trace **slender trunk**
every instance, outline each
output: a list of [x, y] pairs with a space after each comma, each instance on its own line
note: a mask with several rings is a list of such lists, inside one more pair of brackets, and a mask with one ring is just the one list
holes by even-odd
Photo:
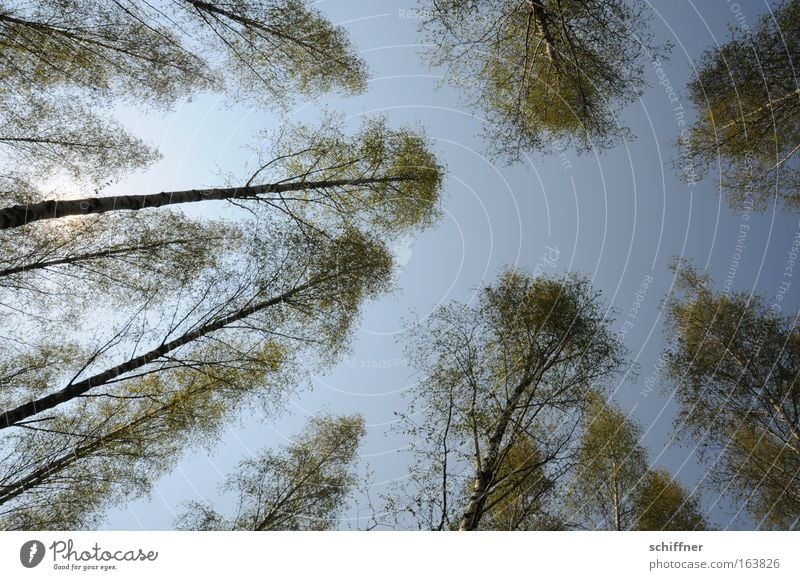
[[621, 500], [620, 496], [619, 483], [617, 479], [615, 478], [612, 496], [614, 515], [614, 522], [615, 530], [622, 531], [621, 512]]
[[549, 25], [546, 10], [541, 0], [533, 0], [531, 3], [533, 15], [536, 25], [536, 32], [541, 37], [545, 44], [546, 52], [549, 61], [554, 61], [554, 40]]
[[0, 278], [16, 274], [38, 270], [63, 265], [67, 265], [122, 255], [139, 253], [146, 251], [169, 247], [178, 244], [190, 243], [194, 240], [186, 239], [177, 239], [168, 241], [136, 246], [125, 247], [100, 251], [96, 252], [38, 261], [8, 268], [0, 269]]
[[0, 136], [0, 143], [8, 143], [12, 144], [19, 143], [24, 143], [40, 145], [54, 145], [64, 147], [72, 147], [88, 149], [115, 149], [116, 147], [112, 144], [103, 145], [96, 143], [87, 143], [72, 141], [45, 138], [25, 137], [20, 137]]
[[78, 446], [61, 456], [11, 484], [0, 485], [0, 505], [5, 504], [20, 495], [47, 481], [50, 477], [107, 445], [122, 438], [132, 429], [156, 417], [161, 413], [168, 410], [177, 404], [173, 402], [164, 405], [101, 437], [94, 438], [89, 442]]
[[473, 531], [477, 528], [484, 513], [484, 508], [489, 491], [497, 472], [502, 441], [512, 417], [517, 404], [525, 391], [533, 381], [533, 373], [527, 372], [516, 387], [490, 435], [485, 456], [481, 461], [481, 467], [476, 473], [472, 493], [459, 525], [459, 531]]
[[[472, 492], [467, 506], [459, 524], [459, 531], [474, 531], [478, 526], [483, 514], [483, 509], [493, 477], [493, 469], [484, 469], [477, 473], [475, 479]], [[488, 465], [485, 461], [484, 465]]]
[[16, 423], [67, 402], [99, 386], [142, 367], [183, 346], [244, 319], [256, 313], [283, 302], [328, 278], [324, 277], [294, 288], [274, 298], [256, 303], [233, 314], [219, 318], [162, 345], [150, 351], [81, 381], [69, 385], [51, 394], [36, 399], [0, 414], [0, 429], [11, 427]]
[[131, 211], [187, 203], [216, 200], [237, 199], [255, 199], [264, 194], [323, 189], [346, 186], [372, 185], [412, 180], [406, 177], [374, 177], [364, 178], [317, 181], [297, 181], [289, 183], [271, 184], [225, 188], [198, 189], [135, 195], [96, 197], [68, 200], [48, 200], [35, 203], [15, 205], [0, 209], [0, 230], [16, 228], [37, 221], [72, 216], [96, 214], [122, 210]]

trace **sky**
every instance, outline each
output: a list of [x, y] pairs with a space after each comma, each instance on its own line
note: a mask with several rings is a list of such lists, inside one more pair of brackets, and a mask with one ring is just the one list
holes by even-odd
[[[425, 129], [446, 169], [442, 219], [433, 227], [393, 247], [400, 268], [394, 292], [367, 304], [348, 356], [299, 386], [280, 416], [265, 418], [254, 412], [227, 428], [215, 449], [196, 451], [182, 458], [174, 472], [156, 483], [152, 496], [111, 511], [105, 529], [170, 529], [183, 501], [208, 499], [225, 509], [232, 499], [219, 496], [217, 486], [238, 462], [262, 449], [287, 443], [311, 415], [323, 411], [364, 414], [368, 430], [361, 449], [361, 475], [374, 499], [408, 474], [408, 441], [391, 430], [409, 400], [403, 396], [419, 377], [403, 356], [402, 341], [410, 322], [451, 301], [469, 302], [507, 266], [553, 275], [574, 272], [587, 276], [599, 291], [630, 354], [630, 366], [607, 386], [617, 404], [640, 424], [652, 467], [665, 468], [691, 491], [705, 480], [708, 468], [697, 459], [694, 442], [676, 439], [681, 429], [670, 386], [656, 374], [665, 345], [663, 303], [674, 285], [668, 263], [678, 255], [708, 271], [718, 288], [733, 270], [733, 290], [774, 295], [780, 283], [800, 217], [770, 205], [765, 212], [744, 215], [730, 211], [711, 177], [692, 185], [680, 181], [675, 163], [680, 123], [694, 117], [684, 90], [703, 51], [727, 40], [730, 27], [752, 26], [774, 3], [757, 0], [660, 0], [649, 3], [656, 40], [674, 45], [669, 60], [648, 62], [645, 69], [649, 86], [637, 101], [618, 112], [619, 124], [630, 127], [633, 138], [607, 151], [579, 155], [570, 149], [527, 155], [517, 164], [492, 163], [484, 154], [487, 144], [480, 136], [485, 120], [467, 105], [465, 95], [442, 82], [443, 70], [427, 67], [419, 32], [419, 14], [414, 2], [327, 0], [316, 4], [334, 22], [345, 27], [372, 71], [367, 92], [355, 97], [328, 96], [312, 102], [299, 102], [287, 113], [251, 109], [211, 95], [200, 96], [164, 114], [120, 109], [123, 122], [142, 138], [157, 145], [165, 156], [157, 165], [117, 186], [120, 192], [151, 192], [219, 184], [221, 172], [241, 173], [260, 134], [277, 128], [285, 119], [313, 121], [326, 111], [342, 114], [354, 128], [363, 115], [385, 114], [392, 126], [411, 124]], [[703, 493], [700, 505], [719, 529], [751, 529], [755, 524], [745, 513], [714, 494]], [[348, 508], [339, 526], [344, 529], [364, 528], [369, 514], [363, 505]], [[790, 281], [783, 311], [796, 310], [800, 281]], [[188, 209], [202, 214], [217, 209]], [[743, 222], [750, 226], [741, 237]]]

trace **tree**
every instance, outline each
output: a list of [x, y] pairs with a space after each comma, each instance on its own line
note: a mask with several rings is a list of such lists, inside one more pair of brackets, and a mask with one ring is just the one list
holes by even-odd
[[795, 69], [800, 50], [800, 3], [792, 0], [781, 4], [762, 17], [753, 29], [735, 32], [730, 41], [705, 52], [700, 61], [696, 77], [688, 86], [689, 97], [697, 110], [697, 120], [681, 139], [689, 169], [683, 173], [687, 178], [695, 179], [712, 170], [719, 173], [719, 188], [727, 193], [729, 202], [734, 208], [763, 207], [773, 198], [782, 200], [789, 207], [796, 208], [800, 199], [798, 188], [797, 153], [800, 149], [800, 89], [797, 83]]
[[495, 285], [483, 289], [476, 305], [454, 304], [437, 309], [409, 338], [409, 356], [423, 376], [413, 389], [407, 425], [419, 462], [412, 472], [410, 500], [405, 508], [421, 525], [435, 529], [476, 530], [489, 521], [508, 528], [509, 505], [518, 502], [525, 516], [515, 518], [515, 524], [525, 528], [537, 517], [546, 521], [544, 514], [533, 514], [556, 479], [562, 475], [582, 412], [584, 397], [593, 383], [609, 377], [622, 364], [622, 348], [612, 335], [598, 297], [586, 281], [571, 276], [563, 279], [535, 278], [516, 270], [506, 270]]
[[669, 301], [667, 333], [675, 339], [668, 355], [667, 375], [674, 383], [680, 408], [679, 429], [692, 434], [707, 454], [712, 453], [711, 474], [720, 489], [738, 499], [762, 527], [781, 529], [797, 528], [800, 508], [800, 392], [798, 388], [800, 336], [796, 327], [796, 316], [780, 315], [781, 302], [767, 303], [763, 297], [744, 293], [713, 293], [711, 280], [684, 263], [678, 270], [678, 292]]
[[632, 528], [637, 518], [636, 507], [633, 501], [643, 481], [648, 468], [646, 453], [640, 442], [641, 434], [638, 426], [622, 413], [608, 405], [600, 395], [594, 393], [590, 398], [589, 410], [586, 416], [583, 436], [577, 459], [577, 471], [572, 491], [572, 503], [580, 514], [579, 518], [587, 521], [593, 529], [627, 530]]
[[[124, 381], [125, 377], [158, 372], [182, 361], [178, 355], [183, 349], [210, 341], [219, 342], [226, 334], [254, 326], [257, 337], [260, 317], [267, 332], [273, 332], [268, 321], [273, 310], [282, 311], [297, 308], [310, 314], [323, 305], [337, 308], [338, 322], [331, 312], [326, 313], [326, 331], [318, 327], [315, 342], [323, 343], [327, 340], [334, 344], [344, 336], [362, 299], [384, 288], [391, 269], [391, 260], [382, 246], [356, 231], [350, 231], [337, 239], [329, 240], [320, 235], [313, 237], [304, 233], [301, 238], [286, 242], [290, 246], [279, 252], [273, 243], [266, 246], [280, 258], [294, 263], [264, 264], [260, 255], [246, 265], [227, 272], [216, 269], [195, 283], [196, 299], [190, 287], [185, 290], [193, 299], [187, 304], [177, 303], [161, 327], [132, 328], [127, 323], [92, 354], [87, 362], [59, 388], [48, 386], [49, 394], [39, 394], [0, 413], [0, 430], [12, 427], [109, 385]], [[131, 341], [129, 333], [133, 333], [137, 353], [97, 370], [102, 360], [113, 357], [109, 347]], [[316, 257], [311, 263], [296, 254], [301, 251]], [[161, 332], [160, 339], [153, 340], [152, 336], [157, 330]], [[192, 364], [202, 366], [205, 361], [192, 359]], [[145, 337], [151, 340], [151, 345], [146, 347]], [[285, 322], [276, 312], [277, 322]], [[216, 281], [217, 276], [227, 277]]]
[[346, 347], [362, 302], [387, 288], [391, 277], [391, 257], [383, 245], [354, 231], [333, 240], [289, 230], [279, 236], [274, 230], [268, 239], [262, 239], [249, 261], [242, 254], [231, 260], [232, 270], [217, 268], [185, 291], [193, 300], [177, 303], [162, 325], [151, 328], [125, 327], [95, 350], [77, 349], [69, 356], [60, 348], [15, 357], [3, 378], [2, 403], [4, 407], [15, 400], [30, 401], [0, 415], [8, 429], [2, 441], [0, 471], [0, 510], [5, 528], [82, 528], [102, 516], [104, 508], [146, 493], [153, 479], [167, 472], [184, 450], [205, 440], [213, 443], [217, 430], [235, 418], [244, 405], [261, 400], [271, 409], [306, 373], [328, 367]]
[[0, 1], [0, 148], [8, 157], [9, 164], [45, 176], [55, 167], [67, 168], [74, 176], [105, 180], [119, 172], [140, 168], [155, 160], [157, 153], [100, 113], [97, 108], [124, 102], [142, 106], [170, 107], [179, 100], [205, 90], [233, 92], [239, 101], [248, 96], [271, 106], [285, 104], [294, 93], [314, 97], [333, 90], [356, 94], [366, 87], [366, 68], [342, 29], [331, 24], [320, 12], [302, 0], [211, 2], [184, 0], [150, 3], [92, 0], [28, 1]]
[[[13, 177], [2, 180], [3, 196], [18, 203], [0, 210], [0, 214], [10, 217], [12, 227], [0, 230], [0, 304], [5, 300], [2, 314], [31, 312], [30, 304], [75, 305], [69, 312], [85, 311], [84, 299], [91, 294], [93, 304], [125, 292], [123, 302], [131, 309], [151, 309], [176, 291], [185, 280], [210, 267], [241, 242], [241, 227], [217, 220], [200, 222], [176, 213], [178, 203], [228, 201], [234, 218], [262, 228], [282, 228], [288, 222], [313, 237], [320, 234], [333, 237], [353, 228], [378, 234], [387, 240], [432, 223], [437, 213], [442, 171], [424, 136], [407, 129], [391, 130], [382, 119], [367, 120], [356, 135], [345, 134], [338, 121], [329, 118], [319, 127], [287, 126], [258, 154], [262, 160], [241, 186], [135, 196], [99, 197], [80, 200], [42, 200], [42, 194], [25, 181]], [[54, 310], [35, 315], [52, 327]], [[75, 285], [76, 276], [80, 276], [84, 283]]]
[[654, 58], [661, 50], [653, 45], [643, 2], [624, 0], [529, 0], [509, 2], [444, 0], [432, 2], [422, 26], [437, 49], [430, 59], [435, 66], [448, 66], [451, 81], [472, 91], [471, 103], [487, 115], [486, 134], [495, 153], [515, 159], [528, 150], [544, 151], [556, 146], [576, 145], [581, 150], [607, 147], [630, 133], [616, 120], [616, 108], [638, 98], [644, 85], [643, 57]]
[[221, 67], [233, 82], [238, 95], [251, 95], [260, 100], [268, 102], [284, 100], [286, 95], [297, 94], [313, 97], [336, 90], [349, 94], [359, 93], [366, 89], [367, 72], [365, 63], [357, 54], [344, 29], [333, 25], [308, 0], [283, 0], [220, 2], [209, 2], [198, 0], [180, 0], [173, 5], [182, 14], [207, 46], [216, 47], [224, 57]]
[[[116, 179], [129, 171], [146, 167], [159, 158], [157, 151], [131, 135], [117, 123], [98, 114], [91, 107], [69, 98], [16, 93], [0, 96], [0, 162], [23, 178], [43, 180], [63, 170], [76, 181], [100, 183]], [[0, 199], [4, 205], [11, 200]]]
[[314, 216], [334, 216], [341, 221], [352, 221], [351, 215], [378, 228], [401, 228], [429, 224], [435, 215], [442, 172], [424, 137], [411, 129], [391, 130], [382, 119], [366, 120], [356, 136], [347, 136], [336, 122], [326, 121], [319, 127], [298, 126], [285, 129], [272, 145], [271, 154], [242, 185], [231, 187], [198, 189], [137, 195], [100, 196], [77, 199], [53, 199], [0, 207], [0, 230], [22, 227], [37, 221], [128, 210], [132, 211], [203, 201], [226, 200], [252, 205], [288, 215], [307, 226]]
[[706, 529], [706, 524], [695, 500], [664, 470], [653, 470], [648, 467], [647, 453], [641, 443], [641, 429], [633, 420], [607, 402], [599, 392], [587, 396], [589, 403], [569, 494], [569, 505], [575, 516], [567, 523], [584, 528], [617, 530], [687, 530]]
[[[102, 519], [105, 509], [145, 495], [157, 478], [168, 473], [185, 451], [200, 446], [211, 448], [223, 425], [260, 391], [279, 401], [284, 388], [279, 379], [285, 357], [281, 345], [267, 342], [259, 349], [233, 360], [222, 351], [216, 353], [220, 364], [199, 369], [186, 366], [128, 380], [120, 387], [82, 400], [67, 413], [60, 413], [27, 425], [4, 439], [0, 476], [0, 529], [71, 529], [96, 527]], [[203, 356], [210, 362], [212, 353], [206, 351]]]
[[214, 268], [224, 255], [244, 243], [242, 227], [220, 220], [196, 220], [174, 211], [162, 210], [157, 217], [148, 212], [126, 212], [109, 216], [92, 216], [57, 227], [35, 225], [18, 230], [0, 233], [0, 308], [48, 319], [48, 325], [56, 325], [56, 319], [74, 319], [77, 326], [85, 323], [86, 304], [111, 303], [117, 309], [146, 301], [152, 308], [205, 271]]
[[64, 88], [89, 91], [89, 98], [98, 102], [116, 98], [125, 98], [133, 102], [147, 102], [157, 104], [171, 104], [194, 89], [208, 87], [212, 81], [211, 71], [203, 58], [188, 51], [180, 37], [154, 20], [155, 11], [130, 2], [104, 2], [100, 0], [64, 0], [57, 2], [33, 0], [24, 2], [3, 2], [0, 8], [0, 75], [3, 79], [2, 93], [30, 93], [39, 94]]
[[549, 476], [544, 469], [547, 463], [534, 443], [529, 438], [521, 437], [508, 452], [498, 471], [497, 479], [498, 483], [492, 493], [488, 496], [486, 504], [490, 506], [480, 524], [479, 529], [512, 531], [517, 530], [554, 530], [563, 529], [564, 524], [558, 510], [556, 485], [561, 474]]
[[668, 530], [680, 531], [689, 530], [695, 531], [707, 529], [707, 524], [695, 499], [691, 496], [664, 470], [649, 470], [646, 474], [638, 493], [634, 499], [637, 530], [663, 531]]
[[336, 417], [324, 415], [312, 418], [302, 433], [278, 453], [266, 448], [255, 457], [242, 461], [234, 474], [227, 478], [222, 490], [233, 493], [238, 497], [236, 514], [230, 518], [220, 514], [207, 502], [191, 502], [186, 512], [177, 518], [176, 527], [182, 530], [242, 530], [259, 531], [282, 530], [321, 530], [332, 529], [347, 497], [357, 481], [352, 466], [356, 459], [359, 443], [364, 434], [364, 419], [357, 415]]
[[90, 91], [92, 100], [124, 98], [132, 102], [168, 105], [196, 90], [226, 86], [242, 95], [252, 94], [274, 98], [297, 92], [313, 96], [335, 89], [356, 93], [365, 87], [366, 69], [341, 28], [333, 26], [318, 10], [301, 0], [214, 2], [187, 0], [160, 3], [108, 2], [97, 0], [64, 0], [57, 2], [30, 0], [23, 2], [4, 2], [0, 9], [0, 74], [7, 90], [60, 88], [76, 88]]
[[[288, 126], [273, 144], [273, 154], [256, 168], [244, 188], [269, 175], [277, 182], [292, 178], [294, 194], [277, 191], [269, 196], [237, 197], [229, 200], [242, 215], [236, 226], [216, 221], [195, 222], [165, 206], [49, 218], [2, 231], [3, 244], [9, 252], [0, 280], [15, 288], [14, 301], [30, 293], [38, 308], [20, 338], [11, 332], [1, 340], [15, 347], [3, 361], [7, 370], [0, 399], [0, 429], [4, 429], [3, 450], [5, 475], [7, 527], [81, 527], [101, 516], [105, 507], [146, 492], [152, 478], [164, 473], [148, 463], [163, 450], [175, 456], [200, 434], [234, 418], [240, 399], [228, 399], [226, 412], [217, 400], [205, 418], [207, 388], [181, 395], [180, 401], [195, 400], [198, 417], [181, 425], [172, 418], [170, 395], [186, 382], [172, 377], [180, 369], [210, 377], [230, 369], [262, 369], [261, 380], [247, 379], [253, 393], [276, 394], [269, 386], [276, 373], [256, 356], [260, 346], [274, 344], [294, 356], [282, 359], [279, 372], [300, 371], [296, 357], [303, 356], [305, 369], [331, 363], [344, 348], [362, 302], [388, 288], [392, 259], [377, 234], [385, 241], [431, 223], [437, 211], [441, 172], [423, 137], [410, 131], [390, 131], [382, 121], [370, 121], [354, 139], [332, 122], [319, 130]], [[54, 311], [61, 308], [61, 301], [41, 299], [40, 294], [75, 300], [82, 292], [92, 295], [91, 324], [80, 329], [78, 344], [66, 345]], [[14, 180], [10, 194], [35, 206], [39, 197], [27, 184]], [[98, 299], [101, 289], [104, 298], [121, 299], [110, 309]], [[138, 392], [137, 384], [151, 376], [146, 396]], [[142, 410], [133, 403], [142, 397], [150, 406]], [[97, 481], [86, 478], [86, 469], [99, 473]], [[75, 290], [72, 280], [86, 283]], [[55, 501], [65, 508], [54, 512]]]

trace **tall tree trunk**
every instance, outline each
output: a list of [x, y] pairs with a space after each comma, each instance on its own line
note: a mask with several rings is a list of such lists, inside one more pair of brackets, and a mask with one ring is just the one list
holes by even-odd
[[619, 486], [619, 482], [615, 479], [614, 483], [613, 494], [614, 524], [616, 531], [622, 531], [621, 512], [621, 502]]
[[409, 177], [375, 177], [367, 178], [315, 181], [300, 181], [285, 183], [225, 188], [198, 189], [135, 195], [96, 197], [68, 200], [48, 200], [35, 203], [15, 205], [0, 209], [0, 230], [16, 228], [37, 221], [72, 216], [96, 214], [123, 210], [136, 211], [141, 209], [204, 201], [234, 199], [255, 199], [265, 194], [351, 186], [370, 185], [414, 180]]
[[531, 7], [535, 23], [536, 32], [542, 39], [545, 44], [546, 54], [551, 63], [554, 59], [554, 40], [549, 25], [546, 10], [541, 0], [531, 0]]
[[0, 505], [8, 502], [20, 495], [47, 481], [52, 476], [94, 452], [117, 440], [121, 439], [132, 429], [141, 425], [176, 406], [177, 402], [173, 401], [155, 409], [112, 431], [100, 437], [91, 437], [89, 442], [79, 445], [43, 466], [10, 484], [0, 485]]
[[472, 492], [467, 506], [460, 520], [459, 531], [473, 531], [477, 528], [484, 513], [484, 506], [499, 465], [499, 460], [501, 445], [513, 415], [515, 408], [525, 391], [533, 381], [534, 377], [530, 369], [529, 369], [514, 390], [490, 435], [485, 456], [481, 461], [481, 467], [476, 474]]
[[101, 251], [49, 259], [45, 259], [7, 268], [0, 269], [0, 278], [16, 274], [38, 270], [63, 265], [68, 265], [100, 259], [131, 254], [138, 254], [144, 251], [166, 248], [176, 245], [192, 243], [197, 240], [185, 239], [166, 240], [165, 241], [126, 247], [119, 247]]
[[294, 288], [274, 298], [256, 303], [228, 316], [223, 316], [160, 346], [150, 351], [81, 381], [69, 385], [53, 393], [0, 413], [0, 429], [12, 427], [16, 423], [67, 402], [99, 386], [142, 367], [183, 346], [244, 319], [256, 313], [283, 302], [303, 291], [333, 277], [326, 276]]

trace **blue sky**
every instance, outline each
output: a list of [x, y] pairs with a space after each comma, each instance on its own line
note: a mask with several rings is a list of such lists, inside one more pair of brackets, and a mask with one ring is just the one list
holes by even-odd
[[[369, 425], [361, 459], [371, 467], [374, 496], [407, 473], [406, 441], [388, 430], [406, 404], [403, 394], [416, 378], [399, 348], [406, 322], [450, 300], [469, 301], [479, 287], [491, 283], [505, 265], [552, 274], [574, 271], [587, 275], [616, 314], [615, 330], [623, 331], [633, 367], [609, 385], [617, 403], [641, 423], [652, 464], [669, 470], [691, 490], [707, 473], [695, 456], [693, 444], [673, 440], [675, 412], [669, 387], [654, 372], [664, 345], [662, 306], [674, 282], [667, 265], [673, 256], [683, 256], [709, 271], [719, 288], [743, 244], [733, 283], [734, 290], [775, 294], [800, 217], [769, 207], [765, 213], [748, 215], [746, 237], [739, 237], [744, 217], [729, 210], [711, 178], [691, 186], [680, 181], [673, 164], [682, 113], [687, 121], [694, 116], [683, 90], [703, 49], [726, 41], [729, 26], [752, 25], [773, 4], [759, 0], [724, 1], [659, 0], [651, 3], [653, 26], [659, 40], [674, 43], [671, 60], [645, 68], [650, 86], [638, 101], [619, 112], [619, 122], [630, 127], [635, 138], [606, 152], [581, 155], [569, 150], [530, 155], [515, 165], [494, 164], [483, 155], [481, 112], [469, 110], [461, 93], [441, 84], [442, 74], [425, 65], [412, 2], [330, 0], [317, 4], [333, 21], [346, 27], [372, 70], [368, 92], [353, 98], [332, 97], [296, 105], [287, 117], [312, 121], [324, 110], [342, 113], [355, 124], [362, 114], [385, 113], [393, 125], [411, 123], [425, 128], [447, 169], [443, 219], [434, 227], [394, 248], [401, 268], [395, 292], [367, 306], [349, 357], [299, 389], [282, 416], [268, 420], [248, 415], [227, 430], [213, 453], [196, 452], [183, 459], [174, 473], [158, 483], [152, 497], [111, 512], [108, 529], [170, 529], [174, 510], [183, 501], [205, 497], [222, 503], [214, 488], [237, 463], [262, 447], [282, 444], [303, 426], [306, 417], [322, 410], [363, 413]], [[150, 170], [119, 185], [119, 191], [150, 192], [220, 183], [219, 171], [239, 172], [250, 156], [246, 146], [255, 143], [255, 133], [279, 126], [281, 115], [223, 102], [218, 96], [202, 96], [164, 115], [121, 110], [126, 125], [161, 148], [165, 158]], [[748, 528], [754, 524], [735, 508], [707, 493], [701, 503], [717, 527]], [[351, 509], [341, 527], [363, 527], [365, 510]], [[789, 312], [798, 306], [799, 281], [791, 284], [783, 307]]]

